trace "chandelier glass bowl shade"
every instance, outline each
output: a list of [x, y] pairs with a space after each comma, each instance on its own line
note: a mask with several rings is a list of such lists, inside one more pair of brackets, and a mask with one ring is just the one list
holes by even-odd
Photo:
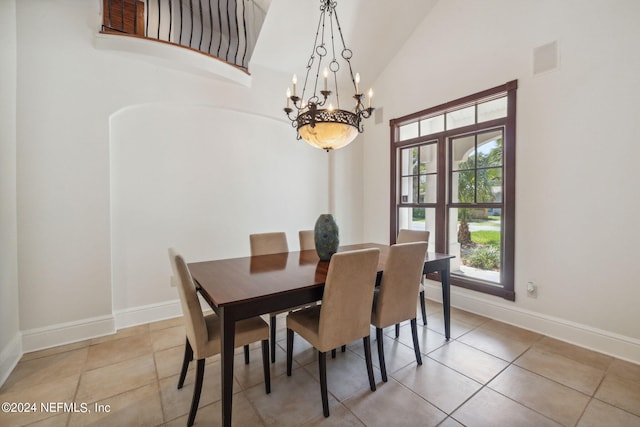
[[[363, 103], [364, 96], [360, 91], [360, 77], [358, 73], [354, 75], [351, 63], [352, 51], [346, 47], [336, 11], [336, 1], [328, 0], [320, 0], [321, 13], [317, 27], [313, 50], [306, 67], [305, 79], [301, 94], [298, 96], [297, 83], [297, 75], [293, 76], [293, 94], [288, 87], [286, 100], [287, 106], [283, 109], [297, 132], [297, 139], [303, 139], [314, 147], [328, 151], [344, 147], [354, 140], [358, 133], [363, 133], [362, 119], [369, 118], [374, 110], [371, 106], [372, 90], [368, 91], [368, 108]], [[350, 110], [341, 108], [338, 88], [340, 67], [345, 67], [354, 89], [354, 107]], [[336, 50], [336, 38], [341, 44], [341, 49]], [[325, 44], [326, 38], [331, 45]], [[318, 88], [322, 79], [322, 88]], [[336, 108], [332, 105], [335, 101]]]

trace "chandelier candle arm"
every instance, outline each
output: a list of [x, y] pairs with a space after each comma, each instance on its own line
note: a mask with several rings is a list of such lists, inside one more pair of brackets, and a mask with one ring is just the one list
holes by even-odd
[[[297, 139], [303, 139], [314, 147], [328, 151], [346, 146], [360, 133], [364, 131], [362, 120], [370, 117], [374, 109], [371, 105], [373, 93], [370, 88], [368, 95], [368, 107], [364, 108], [362, 101], [363, 96], [360, 92], [360, 74], [356, 73], [354, 77], [351, 65], [352, 51], [346, 47], [336, 11], [337, 2], [333, 0], [321, 0], [321, 13], [314, 42], [314, 49], [307, 63], [302, 96], [297, 95], [297, 75], [293, 74], [293, 95], [287, 88], [287, 102], [284, 110], [292, 125], [297, 131]], [[348, 74], [354, 85], [356, 104], [353, 111], [341, 110], [338, 89], [338, 74], [341, 67], [338, 59], [344, 60]], [[342, 45], [342, 51], [337, 56], [334, 40], [334, 28], [337, 28]], [[330, 62], [323, 69], [322, 89], [318, 89], [320, 72], [324, 59]], [[327, 24], [330, 29], [327, 42], [325, 42], [325, 28]], [[333, 74], [332, 88], [329, 87], [329, 71]], [[328, 108], [323, 108], [329, 100], [334, 100], [338, 107], [334, 109], [332, 101], [328, 103]], [[307, 89], [314, 91], [307, 97], [305, 94]], [[325, 58], [330, 51], [333, 58]], [[311, 68], [315, 69], [310, 81]]]

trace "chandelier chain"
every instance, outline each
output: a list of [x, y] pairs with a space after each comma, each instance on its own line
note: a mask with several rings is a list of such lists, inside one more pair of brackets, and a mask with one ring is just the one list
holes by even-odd
[[[295, 73], [293, 79], [293, 93], [287, 88], [287, 104], [284, 110], [292, 125], [297, 131], [297, 139], [303, 139], [313, 146], [327, 150], [340, 148], [350, 143], [357, 134], [364, 131], [362, 120], [370, 117], [374, 109], [371, 105], [372, 91], [369, 89], [369, 101], [367, 109], [363, 104], [363, 95], [359, 89], [360, 77], [358, 73], [354, 74], [351, 62], [353, 52], [347, 47], [337, 13], [335, 0], [320, 0], [320, 16], [316, 30], [313, 49], [306, 66], [305, 78], [300, 97], [297, 92], [297, 78]], [[349, 76], [355, 90], [353, 97], [356, 101], [353, 110], [349, 111], [341, 109], [338, 87], [338, 73], [341, 69], [340, 58], [347, 63]], [[326, 109], [325, 104], [335, 99], [337, 109], [330, 104]], [[331, 90], [329, 88], [329, 72], [333, 73]], [[320, 75], [324, 64], [323, 83], [321, 83]], [[335, 44], [341, 42], [341, 47]], [[329, 21], [327, 24], [327, 13]], [[330, 42], [331, 46], [326, 45]]]

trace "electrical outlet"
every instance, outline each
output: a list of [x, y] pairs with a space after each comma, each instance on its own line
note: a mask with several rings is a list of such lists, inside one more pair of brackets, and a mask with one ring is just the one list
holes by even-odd
[[537, 286], [534, 282], [530, 281], [528, 282], [527, 283], [527, 296], [531, 298], [537, 298]]

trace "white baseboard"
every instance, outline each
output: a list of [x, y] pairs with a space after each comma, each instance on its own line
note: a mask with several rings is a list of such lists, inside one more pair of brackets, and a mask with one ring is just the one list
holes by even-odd
[[[451, 295], [451, 306], [542, 334], [592, 350], [635, 363], [640, 365], [640, 340], [563, 319], [528, 310], [501, 301], [491, 301], [458, 291], [452, 286]], [[425, 288], [427, 298], [442, 302], [442, 288], [437, 282], [426, 283]]]
[[22, 345], [22, 337], [20, 332], [17, 332], [10, 342], [0, 351], [0, 387], [2, 386], [13, 370], [19, 361], [23, 354]]
[[179, 299], [170, 301], [114, 311], [116, 329], [120, 329], [124, 328], [148, 323], [171, 318], [182, 316], [182, 311]]
[[84, 340], [115, 333], [115, 325], [113, 315], [102, 316], [57, 324], [45, 327], [22, 331], [22, 346], [25, 353]]
[[116, 310], [113, 314], [75, 321], [57, 324], [45, 327], [22, 331], [21, 335], [22, 341], [20, 356], [25, 352], [30, 352], [98, 337], [113, 334], [118, 330], [124, 328], [180, 316], [182, 312], [179, 300], [165, 302], [121, 310]]

